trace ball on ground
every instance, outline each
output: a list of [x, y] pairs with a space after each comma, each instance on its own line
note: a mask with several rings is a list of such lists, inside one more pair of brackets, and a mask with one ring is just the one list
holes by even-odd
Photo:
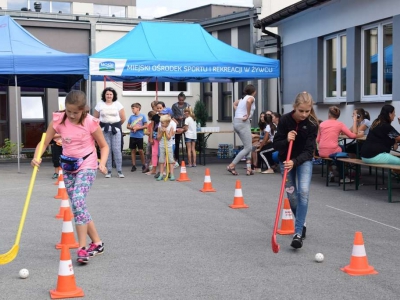
[[25, 279], [29, 276], [29, 272], [28, 270], [24, 268], [25, 269], [21, 269], [19, 272], [19, 274], [20, 278]]
[[324, 258], [324, 255], [321, 253], [317, 253], [315, 256], [315, 261], [321, 263], [319, 262], [323, 262]]

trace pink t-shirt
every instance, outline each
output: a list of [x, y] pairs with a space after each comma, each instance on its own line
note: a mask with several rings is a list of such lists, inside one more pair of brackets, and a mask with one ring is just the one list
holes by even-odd
[[78, 158], [82, 158], [91, 153], [83, 162], [79, 169], [98, 169], [97, 155], [95, 147], [95, 141], [92, 135], [99, 127], [99, 120], [88, 114], [83, 122], [83, 126], [79, 124], [73, 124], [66, 117], [64, 124], [60, 124], [65, 113], [53, 113], [53, 129], [62, 136], [62, 141], [63, 155]]
[[357, 135], [353, 133], [341, 122], [337, 120], [329, 119], [330, 120], [323, 121], [320, 125], [319, 131], [317, 137], [317, 142], [319, 145], [319, 155], [322, 157], [329, 157], [329, 155], [338, 152], [342, 152], [342, 150], [338, 144], [338, 139], [340, 134], [342, 133], [346, 135], [351, 138], [356, 138]]

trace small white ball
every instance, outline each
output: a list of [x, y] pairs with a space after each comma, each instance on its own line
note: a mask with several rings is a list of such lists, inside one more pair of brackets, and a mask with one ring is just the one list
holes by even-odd
[[29, 274], [29, 271], [28, 270], [24, 268], [25, 269], [21, 269], [19, 272], [19, 274], [20, 278], [24, 279], [28, 278]]
[[315, 261], [321, 263], [319, 262], [323, 262], [324, 258], [324, 255], [321, 253], [317, 253], [315, 256]]

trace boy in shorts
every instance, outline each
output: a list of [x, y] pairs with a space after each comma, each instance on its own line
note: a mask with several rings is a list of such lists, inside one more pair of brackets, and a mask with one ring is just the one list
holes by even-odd
[[132, 165], [131, 172], [136, 171], [136, 149], [138, 149], [140, 157], [142, 164], [142, 170], [146, 169], [145, 168], [145, 158], [143, 149], [143, 145], [144, 129], [147, 128], [147, 118], [144, 114], [140, 113], [141, 107], [140, 103], [135, 103], [130, 106], [133, 113], [130, 117], [128, 121], [127, 127], [130, 131], [130, 140], [129, 147], [131, 150], [131, 155]]

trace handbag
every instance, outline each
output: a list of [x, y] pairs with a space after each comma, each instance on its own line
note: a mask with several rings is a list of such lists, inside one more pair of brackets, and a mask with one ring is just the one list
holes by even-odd
[[85, 159], [90, 156], [93, 152], [90, 153], [82, 158], [78, 158], [66, 156], [64, 155], [60, 155], [60, 165], [63, 170], [70, 172], [77, 171], [80, 167]]

